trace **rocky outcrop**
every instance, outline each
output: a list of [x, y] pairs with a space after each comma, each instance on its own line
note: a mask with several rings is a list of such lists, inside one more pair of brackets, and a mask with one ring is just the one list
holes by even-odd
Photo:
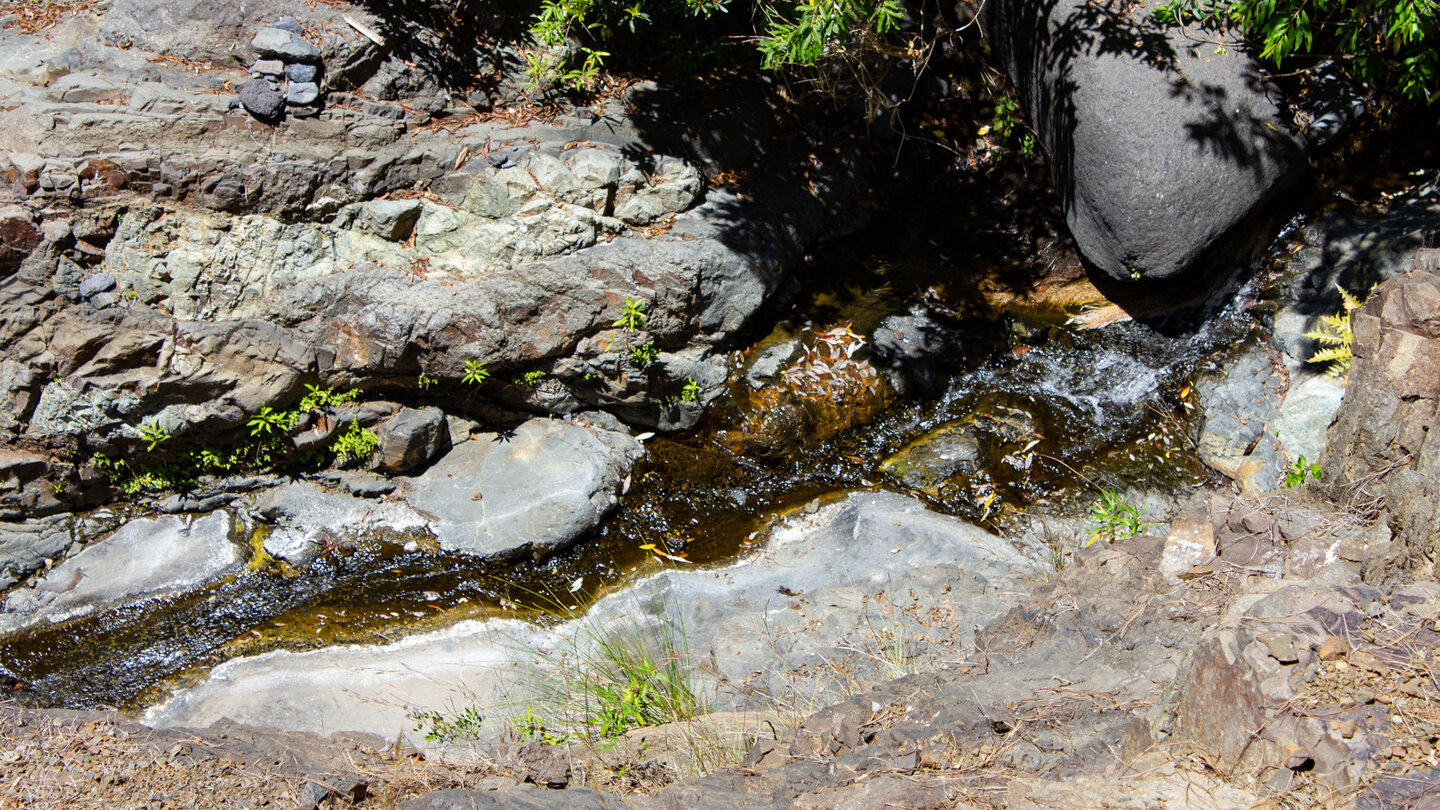
[[1217, 48], [1212, 41], [1159, 27], [1149, 19], [1149, 5], [1090, 4], [1082, 0], [1042, 3], [1030, 0], [985, 3], [981, 19], [996, 56], [1015, 82], [1028, 118], [1040, 137], [1070, 230], [1084, 256], [1108, 276], [1119, 280], [1164, 279], [1190, 268], [1300, 175], [1303, 164], [1298, 143], [1288, 134], [1254, 61], [1238, 48]]
[[1329, 448], [1323, 463], [1330, 494], [1341, 504], [1387, 522], [1394, 532], [1394, 548], [1367, 574], [1367, 581], [1383, 585], [1418, 577], [1436, 578], [1440, 573], [1440, 490], [1434, 483], [1440, 472], [1440, 439], [1433, 428], [1440, 413], [1440, 251], [1424, 250], [1415, 255], [1412, 268], [1376, 288], [1366, 305], [1351, 314], [1353, 367], [1346, 395], [1329, 432]]

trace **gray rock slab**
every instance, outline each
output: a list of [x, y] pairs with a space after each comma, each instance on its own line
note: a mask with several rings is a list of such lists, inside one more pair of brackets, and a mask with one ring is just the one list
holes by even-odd
[[[610, 632], [639, 632], [667, 625], [688, 636], [689, 653], [734, 685], [726, 692], [713, 680], [698, 683], [715, 708], [768, 704], [762, 690], [792, 688], [784, 682], [754, 682], [754, 669], [776, 671], [846, 655], [846, 648], [862, 648], [876, 623], [897, 621], [865, 606], [891, 603], [895, 611], [936, 608], [948, 617], [938, 629], [967, 639], [970, 629], [1005, 611], [1021, 597], [1020, 582], [1035, 577], [1036, 565], [1008, 541], [953, 518], [930, 512], [919, 501], [891, 492], [856, 492], [809, 515], [802, 510], [783, 522], [757, 554], [714, 569], [670, 568], [602, 598], [586, 616], [546, 629], [508, 618], [462, 622], [449, 629], [374, 647], [338, 647], [300, 653], [281, 651], [228, 662], [214, 669], [208, 680], [145, 712], [147, 725], [206, 727], [225, 717], [253, 725], [329, 733], [345, 729], [389, 735], [413, 727], [412, 710], [452, 714], [474, 704], [487, 719], [481, 735], [497, 737], [509, 727], [507, 717], [521, 714], [539, 662], [534, 651], [582, 648]], [[924, 628], [911, 627], [918, 643]]]
[[443, 548], [486, 556], [511, 555], [531, 547], [538, 553], [561, 549], [594, 525], [616, 504], [620, 483], [644, 448], [629, 434], [580, 426], [560, 420], [537, 419], [524, 423], [511, 434], [482, 434], [459, 446], [407, 486], [408, 501], [419, 511], [432, 518], [431, 527]]
[[287, 63], [298, 62], [314, 63], [320, 60], [320, 51], [296, 32], [274, 27], [260, 29], [251, 41], [252, 47], [262, 55], [282, 60]]
[[403, 503], [372, 500], [341, 492], [328, 491], [311, 482], [299, 481], [266, 491], [255, 500], [254, 509], [270, 527], [264, 541], [265, 552], [272, 556], [300, 565], [315, 557], [327, 542], [347, 538], [361, 539], [385, 532], [399, 534], [424, 531], [427, 520]]
[[54, 567], [34, 588], [12, 593], [0, 611], [0, 632], [8, 632], [42, 620], [59, 621], [127, 601], [190, 590], [216, 578], [243, 569], [245, 553], [237, 542], [242, 526], [230, 512], [217, 511], [201, 517], [142, 518], [130, 521], [110, 535]]
[[1199, 455], [1206, 464], [1235, 480], [1245, 491], [1260, 492], [1274, 489], [1282, 480], [1285, 463], [1283, 448], [1275, 437], [1273, 428], [1281, 401], [1289, 384], [1289, 376], [1277, 351], [1267, 345], [1244, 348], [1239, 355], [1228, 361], [1221, 372], [1203, 376], [1195, 384], [1203, 421], [1198, 446]]

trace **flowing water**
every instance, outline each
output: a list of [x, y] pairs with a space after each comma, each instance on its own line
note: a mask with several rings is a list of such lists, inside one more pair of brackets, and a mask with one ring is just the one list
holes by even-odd
[[[581, 543], [540, 563], [496, 565], [391, 541], [358, 542], [353, 550], [323, 554], [302, 571], [252, 570], [200, 592], [138, 604], [0, 639], [0, 664], [41, 701], [74, 707], [146, 705], [226, 659], [273, 649], [305, 649], [344, 643], [379, 643], [477, 617], [533, 615], [536, 593], [581, 604], [663, 563], [655, 550], [699, 564], [731, 558], [755, 541], [776, 515], [840, 491], [876, 487], [912, 491], [938, 509], [1003, 532], [1023, 531], [1029, 514], [1042, 510], [1079, 513], [1100, 489], [1135, 487], [1172, 491], [1209, 477], [1190, 446], [1193, 415], [1188, 381], [1219, 352], [1249, 331], [1244, 285], [1215, 297], [1205, 310], [1145, 323], [1129, 321], [1087, 331], [1066, 326], [1063, 306], [1033, 316], [1021, 307], [1001, 311], [986, 303], [985, 286], [1007, 284], [1003, 261], [958, 261], [972, 238], [924, 239], [937, 226], [934, 217], [920, 217], [896, 239], [893, 222], [818, 252], [785, 297], [761, 316], [736, 361], [730, 392], [693, 432], [652, 438], [619, 509]], [[873, 335], [887, 316], [924, 310], [959, 343], [919, 363], [930, 385], [901, 382], [902, 396], [873, 361]], [[892, 459], [954, 440], [967, 456], [961, 473]], [[758, 388], [745, 377], [775, 346], [788, 359]]]

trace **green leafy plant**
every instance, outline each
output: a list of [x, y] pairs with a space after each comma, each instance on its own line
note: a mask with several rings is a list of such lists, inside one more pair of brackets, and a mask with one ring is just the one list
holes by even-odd
[[452, 744], [477, 739], [482, 728], [483, 718], [478, 709], [472, 705], [452, 716], [448, 716], [438, 711], [426, 711], [415, 709], [409, 713], [409, 717], [416, 722], [415, 731], [424, 733], [424, 738], [429, 741], [444, 744]]
[[698, 404], [700, 400], [700, 387], [693, 378], [687, 378], [685, 385], [681, 388], [680, 400], [687, 403]]
[[1191, 21], [1223, 28], [1236, 28], [1260, 47], [1260, 57], [1281, 66], [1296, 58], [1330, 56], [1342, 62], [1355, 77], [1388, 95], [1412, 101], [1430, 101], [1440, 72], [1440, 6], [1430, 0], [1189, 0], [1176, 0], [1153, 9], [1152, 14], [1163, 23], [1182, 24]]
[[139, 425], [138, 430], [141, 440], [147, 443], [147, 451], [153, 452], [157, 447], [170, 439], [171, 434], [155, 420]]
[[1151, 524], [1143, 520], [1143, 513], [1134, 505], [1124, 500], [1118, 492], [1112, 489], [1106, 489], [1090, 505], [1089, 516], [1093, 528], [1086, 541], [1087, 546], [1102, 539], [1112, 543], [1139, 535]]
[[422, 371], [419, 374], [417, 378], [417, 387], [422, 390], [425, 390], [438, 383], [438, 379], [434, 377], [429, 376]]
[[840, 47], [855, 35], [880, 35], [897, 29], [905, 11], [899, 0], [831, 0], [827, 2], [804, 2], [791, 5], [771, 4], [761, 6], [766, 22], [765, 35], [757, 42], [765, 68], [775, 68], [785, 65], [814, 65], [833, 49]]
[[1312, 363], [1331, 363], [1325, 372], [1330, 376], [1337, 378], [1343, 376], [1349, 369], [1352, 363], [1352, 340], [1351, 313], [1362, 305], [1361, 300], [1336, 284], [1342, 298], [1342, 309], [1335, 315], [1324, 316], [1316, 327], [1302, 336], [1318, 341], [1321, 347], [1307, 360]]
[[629, 357], [632, 363], [639, 368], [643, 368], [648, 366], [655, 362], [658, 357], [659, 352], [653, 342], [646, 342], [646, 343], [634, 346], [629, 349]]
[[246, 422], [252, 437], [267, 437], [282, 434], [292, 428], [298, 419], [298, 412], [283, 410], [277, 410], [268, 405], [262, 405], [259, 411]]
[[464, 368], [464, 372], [461, 379], [462, 383], [470, 385], [478, 385], [483, 383], [490, 378], [490, 372], [487, 363], [479, 360], [470, 359], [465, 361]]
[[635, 728], [688, 720], [700, 713], [703, 707], [691, 681], [693, 668], [683, 628], [663, 617], [643, 617], [632, 621], [602, 622], [591, 617], [580, 618], [573, 608], [557, 598], [540, 596], [541, 600], [553, 606], [576, 629], [562, 648], [535, 652], [535, 667], [531, 689], [534, 701], [512, 727], [518, 737], [551, 742], [604, 739], [619, 736]]
[[378, 448], [379, 442], [378, 438], [374, 432], [366, 428], [357, 421], [350, 423], [346, 430], [337, 435], [330, 448], [335, 453], [338, 463], [345, 464], [366, 459]]
[[1284, 488], [1298, 488], [1305, 485], [1309, 480], [1322, 478], [1322, 468], [1316, 463], [1308, 462], [1304, 455], [1300, 455], [1297, 460], [1287, 467], [1283, 483]]
[[631, 333], [643, 327], [648, 320], [648, 316], [645, 312], [646, 305], [643, 301], [626, 297], [620, 317], [612, 324], [616, 327], [622, 327]]
[[512, 380], [515, 384], [529, 387], [533, 387], [538, 384], [541, 380], [547, 376], [545, 372], [537, 369], [526, 372], [515, 376]]

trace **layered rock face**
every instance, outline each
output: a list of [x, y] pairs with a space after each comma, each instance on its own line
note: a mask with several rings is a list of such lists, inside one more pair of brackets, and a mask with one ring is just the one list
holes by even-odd
[[1150, 4], [1119, 5], [1067, 0], [1052, 4], [1021, 0], [985, 3], [981, 19], [995, 53], [1014, 81], [1028, 117], [1042, 142], [1069, 227], [1083, 255], [1104, 273], [1118, 280], [1163, 279], [1191, 268], [1238, 226], [1298, 177], [1303, 166], [1299, 144], [1287, 131], [1253, 61], [1241, 52], [1162, 29], [1148, 20]]
[[1440, 577], [1440, 496], [1433, 483], [1440, 472], [1440, 440], [1432, 429], [1440, 412], [1440, 251], [1429, 249], [1416, 253], [1410, 269], [1377, 287], [1366, 304], [1351, 314], [1353, 369], [1346, 395], [1329, 433], [1329, 449], [1323, 464], [1332, 498], [1362, 512], [1373, 513], [1377, 508], [1394, 532], [1393, 546], [1366, 576], [1375, 583], [1392, 583], [1418, 577]]

